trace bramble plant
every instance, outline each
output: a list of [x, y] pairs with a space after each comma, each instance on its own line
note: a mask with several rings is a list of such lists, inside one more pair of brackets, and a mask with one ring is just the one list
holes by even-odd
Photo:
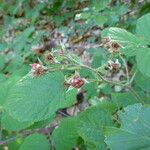
[[[147, 6], [142, 4], [141, 12], [142, 16], [138, 15], [124, 20], [123, 17], [130, 12], [130, 7], [136, 8], [135, 3], [131, 2], [131, 7], [119, 1], [101, 0], [101, 4], [99, 7], [95, 1], [59, 1], [45, 1], [39, 2], [21, 0], [13, 1], [11, 5], [7, 5], [12, 2], [2, 1], [0, 8], [3, 14], [3, 24], [1, 33], [0, 56], [0, 114], [1, 125], [0, 136], [0, 150], [99, 150], [146, 150], [150, 149], [150, 67], [150, 13], [144, 12], [142, 8]], [[72, 49], [75, 44], [75, 50], [84, 46], [77, 45], [84, 39], [86, 39], [84, 47], [90, 43], [90, 46], [76, 53]], [[99, 37], [93, 40], [91, 33], [86, 34], [88, 30], [94, 32], [96, 27]], [[86, 27], [81, 34], [78, 27], [82, 22]], [[125, 24], [131, 19], [135, 24], [130, 29], [130, 24]], [[49, 39], [50, 33], [49, 27], [53, 29], [52, 36], [56, 32], [52, 39]], [[63, 36], [61, 37], [59, 32], [54, 29], [63, 30]], [[79, 31], [77, 39], [73, 34]], [[58, 12], [61, 10], [64, 11], [64, 16]], [[53, 41], [55, 37], [59, 41]], [[121, 12], [120, 16], [115, 14]], [[70, 15], [67, 13], [70, 9]], [[8, 21], [11, 22], [9, 27]], [[7, 25], [7, 30], [4, 26]]]

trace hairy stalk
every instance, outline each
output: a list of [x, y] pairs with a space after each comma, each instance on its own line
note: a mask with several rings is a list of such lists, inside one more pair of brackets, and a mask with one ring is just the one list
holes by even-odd
[[100, 73], [99, 71], [95, 69], [90, 67], [90, 66], [85, 65], [78, 62], [70, 56], [65, 55], [65, 59], [66, 57], [68, 61], [69, 60], [75, 63], [76, 65], [77, 63], [80, 67], [85, 68], [91, 71], [97, 75], [101, 80], [107, 83], [114, 85], [126, 86], [126, 84], [122, 84], [122, 82], [114, 82], [106, 79], [101, 75], [101, 71]]
[[126, 71], [127, 79], [126, 83], [122, 82], [116, 82], [108, 80], [102, 76], [102, 73], [96, 69], [95, 69], [91, 67], [80, 63], [70, 56], [69, 57], [66, 53], [66, 55], [62, 55], [65, 59], [73, 63], [74, 64], [68, 65], [70, 64], [66, 65], [57, 67], [48, 68], [49, 71], [66, 70], [74, 70], [78, 69], [85, 68], [89, 70], [95, 74], [96, 76], [97, 74], [98, 79], [92, 81], [94, 82], [98, 82], [102, 81], [112, 85], [118, 85], [123, 87], [127, 87], [135, 98], [136, 98], [138, 102], [142, 103], [144, 106], [144, 103], [140, 97], [136, 92], [131, 86], [131, 84], [134, 78], [136, 73], [135, 73], [131, 79], [130, 81], [129, 73], [128, 69], [127, 64], [123, 57], [120, 54], [120, 57], [122, 60], [125, 66]]
[[119, 55], [124, 64], [126, 72], [128, 86], [127, 86], [130, 91], [132, 94], [136, 99], [136, 100], [144, 105], [145, 104], [141, 98], [137, 93], [131, 86], [131, 84], [133, 81], [136, 74], [136, 72], [134, 73], [131, 79], [130, 80], [129, 73], [129, 72], [127, 64], [125, 60], [121, 55], [120, 53]]
[[126, 72], [127, 79], [127, 83], [130, 84], [130, 80], [128, 68], [127, 64], [125, 60], [121, 55], [120, 53], [119, 56], [124, 64]]
[[[124, 62], [125, 67], [127, 76], [127, 81], [124, 85], [122, 82], [114, 82], [106, 79], [102, 76], [100, 72], [95, 69], [83, 64], [78, 63], [78, 62], [73, 59], [70, 60], [72, 60], [76, 63], [82, 67], [87, 69], [91, 71], [97, 75], [101, 80], [107, 83], [114, 85], [119, 85], [120, 86], [129, 88], [130, 91], [137, 100], [139, 102], [143, 104], [144, 106], [144, 103], [142, 99], [141, 98], [131, 86], [130, 83], [132, 82], [130, 80], [128, 68], [126, 62], [122, 56], [120, 54], [120, 58], [121, 57], [123, 62]], [[135, 75], [134, 73], [132, 80], [133, 80]]]

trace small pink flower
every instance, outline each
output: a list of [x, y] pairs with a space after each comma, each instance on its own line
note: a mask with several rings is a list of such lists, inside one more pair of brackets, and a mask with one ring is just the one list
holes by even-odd
[[40, 64], [36, 63], [34, 63], [31, 65], [33, 70], [36, 70], [39, 66], [40, 68]]
[[46, 69], [46, 67], [45, 67], [41, 64], [37, 63], [33, 63], [31, 66], [32, 70], [31, 68], [31, 71], [33, 75], [33, 76], [38, 77], [45, 73]]

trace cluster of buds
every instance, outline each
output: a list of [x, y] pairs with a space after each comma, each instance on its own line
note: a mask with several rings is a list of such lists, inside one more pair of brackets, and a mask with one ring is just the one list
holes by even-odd
[[121, 65], [118, 60], [117, 58], [115, 61], [110, 60], [110, 62], [109, 60], [107, 66], [110, 71], [114, 72], [118, 72], [121, 66]]
[[111, 53], [115, 53], [119, 52], [119, 50], [121, 46], [116, 42], [111, 42], [110, 44], [110, 48], [107, 50]]
[[102, 43], [101, 46], [105, 48], [109, 48], [110, 46], [110, 38], [108, 37], [106, 37], [102, 39]]
[[51, 64], [55, 63], [54, 62], [54, 57], [52, 52], [50, 52], [44, 55], [46, 56], [44, 57], [46, 62], [50, 63]]
[[42, 64], [38, 63], [35, 63], [30, 66], [32, 67], [31, 70], [32, 74], [34, 77], [38, 77], [44, 74], [46, 71], [47, 70], [46, 67], [45, 68]]
[[111, 41], [109, 37], [105, 37], [107, 38], [103, 38], [102, 41], [102, 46], [107, 49], [109, 49], [107, 50], [111, 53], [115, 53], [119, 52], [119, 50], [121, 47], [117, 42], [113, 41]]
[[84, 85], [85, 82], [84, 81], [79, 75], [74, 75], [76, 76], [73, 76], [70, 82], [70, 85], [75, 88], [79, 88]]

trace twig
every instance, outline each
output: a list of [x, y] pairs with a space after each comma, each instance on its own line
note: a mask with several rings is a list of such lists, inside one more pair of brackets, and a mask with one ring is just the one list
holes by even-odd
[[90, 66], [85, 65], [78, 62], [70, 56], [64, 55], [65, 58], [75, 63], [76, 65], [77, 63], [80, 67], [85, 68], [93, 72], [98, 75], [99, 78], [103, 81], [110, 84], [115, 85], [126, 86], [126, 84], [123, 84], [119, 82], [115, 82], [105, 79], [98, 70], [95, 69], [90, 67]]
[[128, 68], [127, 64], [125, 60], [121, 55], [120, 53], [119, 55], [124, 64], [126, 72], [127, 79], [127, 83], [130, 84], [130, 80]]
[[137, 70], [136, 70], [130, 80], [130, 86], [134, 80], [135, 76], [137, 72]]
[[32, 130], [27, 130], [23, 131], [16, 136], [12, 137], [7, 138], [9, 139], [4, 140], [0, 140], [0, 145], [5, 145], [15, 140], [19, 137], [26, 137], [32, 134], [37, 133], [48, 134], [52, 132], [53, 130], [57, 125], [58, 124], [51, 124], [50, 126], [43, 128]]

